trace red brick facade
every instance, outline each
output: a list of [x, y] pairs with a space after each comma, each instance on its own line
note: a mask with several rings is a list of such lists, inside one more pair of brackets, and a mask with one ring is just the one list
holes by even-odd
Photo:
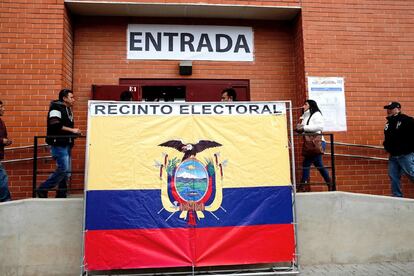
[[[407, 15], [414, 13], [414, 4], [410, 1], [317, 1], [313, 0], [291, 1], [205, 1], [209, 4], [301, 7], [301, 12], [291, 21], [216, 19], [155, 18], [81, 16], [72, 13], [66, 8], [63, 0], [38, 0], [34, 1], [1, 1], [0, 36], [2, 46], [0, 50], [0, 99], [6, 103], [6, 113], [4, 118], [15, 147], [33, 144], [33, 135], [45, 135], [45, 119], [49, 103], [63, 86], [73, 88], [77, 100], [75, 111], [77, 126], [86, 131], [86, 101], [91, 98], [91, 84], [117, 85], [120, 78], [183, 78], [178, 74], [177, 61], [126, 60], [126, 26], [131, 23], [166, 24], [189, 24], [250, 26], [254, 28], [255, 46], [255, 62], [243, 62], [193, 61], [193, 75], [184, 78], [205, 79], [249, 79], [251, 100], [292, 100], [294, 106], [301, 106], [306, 96], [306, 76], [339, 76], [345, 78], [347, 118], [348, 132], [335, 134], [335, 140], [341, 142], [372, 145], [381, 145], [385, 113], [382, 107], [387, 101], [396, 100], [401, 102], [405, 113], [414, 115], [414, 46], [414, 19]], [[346, 157], [336, 157], [338, 190], [389, 195], [390, 191], [385, 161], [371, 161]], [[11, 190], [15, 198], [31, 197], [31, 162], [5, 163], [9, 173]], [[353, 148], [337, 147], [338, 153], [385, 156], [381, 150], [360, 150]], [[83, 141], [75, 149], [74, 170], [83, 170]], [[24, 151], [8, 151], [6, 159], [29, 157], [32, 152]], [[414, 197], [414, 186], [405, 181], [403, 188], [407, 197]], [[191, 3], [191, 1], [134, 1], [153, 3]], [[325, 190], [324, 186], [315, 186], [313, 190]], [[53, 168], [53, 164], [40, 164], [46, 168]], [[80, 175], [76, 182], [83, 181]], [[319, 181], [319, 176], [314, 175], [315, 180]], [[294, 120], [299, 116], [295, 111]]]
[[[347, 123], [348, 131], [344, 133], [339, 133], [335, 136], [336, 141], [360, 144], [377, 145], [382, 145], [383, 134], [382, 130], [385, 122], [385, 112], [382, 108], [385, 103], [394, 100], [401, 101], [404, 113], [414, 116], [414, 49], [413, 45], [414, 37], [413, 27], [414, 21], [408, 14], [414, 12], [414, 3], [410, 1], [315, 1], [307, 0], [302, 2], [302, 12], [304, 40], [305, 66], [305, 74], [309, 76], [343, 76], [345, 79]], [[358, 159], [343, 158], [337, 158], [337, 166], [339, 190], [390, 195], [389, 181], [386, 171], [386, 162], [372, 161], [365, 161]], [[414, 185], [405, 183], [404, 188], [407, 196], [414, 197]], [[381, 156], [381, 151], [360, 151], [364, 155]], [[337, 148], [345, 153], [359, 154], [357, 150], [341, 147]]]

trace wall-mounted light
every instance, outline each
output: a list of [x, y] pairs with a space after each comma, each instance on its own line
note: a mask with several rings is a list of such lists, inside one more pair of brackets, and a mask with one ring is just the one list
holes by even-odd
[[181, 61], [179, 64], [179, 74], [182, 75], [192, 75], [192, 61]]

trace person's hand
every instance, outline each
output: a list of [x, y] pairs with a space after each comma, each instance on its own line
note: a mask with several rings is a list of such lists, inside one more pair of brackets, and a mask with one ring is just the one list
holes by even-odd
[[304, 132], [304, 128], [302, 124], [297, 124], [295, 131], [299, 133], [303, 133]]
[[12, 144], [12, 140], [7, 138], [3, 138], [3, 144], [6, 146], [8, 146]]
[[81, 130], [78, 128], [73, 128], [72, 131], [72, 133], [79, 135], [81, 135]]

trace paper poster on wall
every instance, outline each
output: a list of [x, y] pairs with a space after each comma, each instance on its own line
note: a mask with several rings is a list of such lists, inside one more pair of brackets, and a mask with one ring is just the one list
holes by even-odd
[[335, 131], [347, 131], [346, 114], [344, 83], [344, 78], [340, 77], [308, 77], [308, 92], [309, 98], [316, 101], [325, 119], [325, 123], [324, 132]]

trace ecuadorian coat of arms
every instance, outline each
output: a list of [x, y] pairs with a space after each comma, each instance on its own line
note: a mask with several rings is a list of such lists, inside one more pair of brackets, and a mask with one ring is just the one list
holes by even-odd
[[210, 157], [206, 157], [202, 160], [197, 159], [196, 154], [204, 150], [211, 148], [221, 147], [222, 145], [214, 141], [206, 140], [201, 140], [195, 144], [188, 143], [186, 144], [179, 140], [171, 140], [158, 145], [162, 147], [170, 147], [185, 154], [182, 158], [163, 153], [163, 161], [156, 161], [156, 166], [159, 167], [159, 176], [162, 182], [161, 195], [161, 200], [163, 208], [159, 212], [165, 210], [171, 213], [167, 219], [170, 219], [175, 213], [179, 212], [179, 218], [187, 221], [189, 225], [196, 225], [199, 220], [205, 218], [204, 212], [208, 212], [218, 219], [213, 213], [219, 209], [225, 210], [221, 207], [222, 199], [222, 187], [218, 180], [216, 171], [219, 172], [220, 180], [223, 180], [223, 171], [226, 161], [220, 163], [220, 152], [214, 153]]

